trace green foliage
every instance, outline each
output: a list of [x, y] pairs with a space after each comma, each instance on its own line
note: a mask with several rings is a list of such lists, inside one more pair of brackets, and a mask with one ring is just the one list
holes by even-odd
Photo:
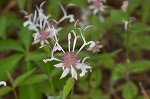
[[20, 84], [24, 82], [24, 80], [28, 78], [30, 75], [31, 77], [31, 74], [36, 70], [34, 69], [32, 70], [27, 72], [21, 75], [15, 79], [13, 83], [12, 82], [13, 87], [19, 86]]
[[8, 93], [12, 90], [12, 88], [8, 86], [1, 88], [0, 91], [0, 96], [2, 96]]
[[17, 65], [20, 60], [22, 57], [22, 55], [18, 54], [14, 55], [12, 55], [2, 60], [0, 60], [0, 64], [1, 68], [0, 67], [0, 72], [1, 76], [0, 74], [0, 80], [6, 80], [7, 78], [7, 72], [8, 72], [12, 73], [17, 67], [19, 65]]
[[136, 86], [133, 82], [128, 82], [124, 85], [123, 90], [123, 95], [124, 99], [131, 99], [135, 98], [138, 93], [138, 90]]
[[21, 10], [24, 9], [25, 4], [27, 0], [17, 0], [17, 3], [18, 5]]
[[102, 98], [103, 94], [102, 96], [102, 91], [98, 89], [93, 89], [95, 90], [90, 90], [90, 97], [93, 99], [98, 99]]
[[100, 84], [102, 77], [102, 75], [100, 71], [97, 71], [93, 72], [90, 78], [90, 85], [94, 88], [98, 87]]
[[16, 40], [6, 39], [8, 40], [4, 40], [0, 42], [0, 47], [1, 45], [0, 51], [4, 51], [9, 50], [19, 51], [23, 52], [24, 50], [20, 43], [21, 42], [14, 41]]
[[64, 87], [62, 95], [62, 99], [66, 99], [67, 96], [71, 90], [74, 90], [72, 89], [74, 85], [74, 78], [69, 78], [66, 83]]
[[134, 73], [138, 73], [146, 71], [150, 69], [150, 61], [148, 60], [142, 60], [134, 62], [129, 65], [130, 67], [130, 72]]
[[32, 84], [41, 82], [47, 79], [47, 75], [43, 74], [36, 74], [38, 75], [33, 75], [24, 80], [25, 81], [20, 84], [22, 85], [31, 85]]

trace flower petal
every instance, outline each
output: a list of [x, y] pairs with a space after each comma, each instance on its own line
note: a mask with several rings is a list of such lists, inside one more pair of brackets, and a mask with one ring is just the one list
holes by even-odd
[[71, 71], [72, 77], [76, 79], [77, 81], [77, 73], [75, 69], [71, 66]]
[[59, 63], [54, 65], [56, 67], [64, 67], [63, 64], [64, 63]]
[[60, 79], [64, 78], [69, 72], [69, 69], [67, 68], [65, 68], [62, 74]]

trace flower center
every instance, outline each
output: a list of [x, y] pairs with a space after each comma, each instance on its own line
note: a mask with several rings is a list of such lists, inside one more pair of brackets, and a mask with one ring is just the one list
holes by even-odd
[[67, 52], [63, 55], [62, 60], [62, 64], [63, 62], [64, 66], [70, 68], [71, 66], [75, 66], [77, 64], [78, 60], [77, 55], [76, 55], [72, 52]]
[[100, 8], [101, 6], [101, 1], [99, 0], [97, 0], [93, 2], [94, 7], [96, 8]]
[[38, 39], [43, 40], [47, 39], [47, 38], [49, 34], [43, 30], [41, 30], [40, 32], [39, 30], [40, 38]]

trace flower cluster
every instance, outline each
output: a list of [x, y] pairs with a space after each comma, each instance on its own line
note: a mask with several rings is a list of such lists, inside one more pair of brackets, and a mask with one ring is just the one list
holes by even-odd
[[[87, 72], [87, 69], [91, 69], [90, 65], [86, 62], [85, 61], [90, 57], [85, 57], [83, 60], [79, 59], [78, 54], [86, 45], [90, 45], [90, 48], [93, 48], [95, 46], [95, 42], [91, 41], [89, 41], [87, 42], [84, 36], [84, 32], [86, 28], [85, 28], [83, 32], [80, 28], [78, 28], [80, 31], [80, 36], [77, 36], [77, 35], [75, 31], [76, 30], [72, 30], [71, 29], [71, 33], [68, 34], [68, 51], [64, 51], [64, 50], [61, 46], [58, 41], [59, 41], [56, 35], [55, 38], [55, 43], [53, 48], [51, 52], [51, 58], [49, 59], [45, 59], [43, 60], [45, 63], [49, 61], [56, 60], [56, 61], [60, 61], [60, 63], [53, 66], [57, 67], [61, 67], [63, 70], [63, 74], [62, 72], [61, 78], [66, 77], [69, 72], [70, 71], [73, 78], [75, 78], [77, 81], [77, 74], [76, 70], [81, 70], [80, 77], [84, 76]], [[75, 48], [77, 41], [77, 39], [80, 37], [81, 37], [83, 41], [83, 43], [79, 50], [76, 53]], [[62, 58], [60, 59], [54, 57], [54, 52], [56, 52], [57, 51], [62, 51], [63, 53]], [[71, 47], [71, 41], [72, 37], [71, 34], [72, 32], [73, 36], [74, 36], [72, 50]], [[76, 28], [76, 23], [75, 26]]]
[[24, 23], [23, 25], [26, 27], [28, 27], [29, 30], [32, 30], [36, 32], [33, 34], [34, 40], [33, 44], [39, 43], [40, 41], [41, 45], [41, 46], [45, 44], [49, 44], [48, 39], [52, 38], [62, 29], [60, 28], [59, 28], [56, 26], [64, 20], [67, 19], [69, 19], [69, 22], [74, 22], [75, 20], [74, 21], [74, 16], [72, 15], [67, 15], [66, 11], [65, 10], [61, 4], [60, 5], [61, 8], [64, 14], [64, 15], [60, 20], [56, 21], [52, 19], [51, 18], [52, 22], [49, 21], [49, 19], [50, 15], [45, 16], [47, 15], [45, 15], [43, 10], [42, 7], [43, 6], [45, 2], [41, 3], [40, 7], [37, 7], [37, 11], [36, 9], [33, 15], [33, 13], [29, 14], [25, 11], [22, 11], [25, 15], [27, 19]]
[[[61, 67], [63, 70], [63, 74], [62, 72], [61, 78], [65, 77], [70, 71], [72, 76], [72, 77], [76, 79], [77, 81], [77, 70], [79, 70], [81, 71], [80, 76], [81, 77], [85, 75], [88, 71], [86, 70], [89, 69], [91, 70], [91, 66], [86, 62], [85, 61], [90, 57], [85, 57], [85, 58], [81, 60], [78, 56], [78, 54], [85, 46], [90, 45], [90, 48], [94, 48], [96, 42], [90, 41], [87, 42], [84, 36], [84, 34], [85, 30], [90, 26], [87, 26], [83, 31], [79, 28], [78, 28], [80, 32], [80, 36], [77, 35], [76, 30], [71, 30], [71, 31], [68, 35], [68, 51], [65, 51], [61, 46], [59, 43], [59, 39], [57, 37], [58, 32], [62, 29], [60, 28], [58, 28], [58, 24], [62, 22], [63, 20], [68, 19], [69, 19], [69, 22], [74, 22], [75, 20], [73, 15], [67, 15], [66, 11], [65, 10], [61, 4], [59, 4], [64, 14], [62, 18], [58, 20], [59, 21], [54, 20], [51, 22], [48, 20], [50, 16], [49, 15], [47, 16], [42, 12], [44, 12], [42, 8], [42, 7], [45, 2], [44, 2], [40, 5], [39, 9], [37, 6], [37, 10], [35, 10], [34, 14], [28, 14], [27, 12], [23, 11], [27, 18], [27, 21], [24, 22], [24, 26], [31, 30], [35, 31], [34, 35], [33, 33], [34, 40], [33, 44], [39, 43], [40, 41], [41, 45], [40, 49], [41, 48], [49, 45], [44, 45], [49, 43], [48, 39], [52, 39], [54, 41], [54, 45], [52, 49], [51, 50], [51, 57], [50, 59], [46, 59], [42, 60], [46, 63], [46, 62], [55, 60], [61, 62], [58, 64], [53, 65], [56, 67]], [[77, 43], [77, 39], [80, 37], [81, 37], [83, 41], [83, 43], [79, 50], [76, 53], [75, 48]], [[62, 58], [60, 59], [55, 57], [54, 54], [55, 53], [59, 51], [62, 51], [63, 53]], [[74, 36], [72, 50], [71, 47], [71, 41], [72, 37], [71, 33]], [[77, 21], [76, 20], [75, 27], [76, 28]]]

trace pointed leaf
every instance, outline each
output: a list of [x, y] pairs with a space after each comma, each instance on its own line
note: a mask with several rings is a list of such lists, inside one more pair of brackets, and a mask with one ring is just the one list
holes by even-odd
[[74, 85], [74, 78], [69, 78], [66, 83], [66, 85], [65, 85], [63, 90], [62, 99], [66, 99], [67, 96], [73, 87]]
[[48, 79], [47, 75], [43, 74], [39, 74], [31, 76], [24, 80], [24, 82], [20, 85], [28, 85], [36, 83], [38, 83], [47, 79]]
[[0, 88], [0, 96], [2, 96], [8, 93], [12, 90], [12, 88], [8, 86]]
[[6, 80], [7, 78], [7, 72], [11, 72], [10, 73], [14, 71], [18, 65], [17, 65], [19, 61], [23, 56], [22, 54], [17, 54], [10, 56], [4, 59], [0, 60], [0, 80]]
[[34, 69], [32, 70], [31, 70], [21, 75], [15, 79], [12, 85], [13, 85], [13, 87], [19, 86], [19, 85], [23, 83], [25, 79], [27, 79], [30, 75], [31, 77], [31, 74], [36, 70]]
[[5, 40], [4, 40], [0, 42], [0, 47], [1, 45], [0, 50], [1, 51], [10, 50], [19, 51], [23, 52], [24, 50], [20, 43], [17, 41], [9, 39]]

